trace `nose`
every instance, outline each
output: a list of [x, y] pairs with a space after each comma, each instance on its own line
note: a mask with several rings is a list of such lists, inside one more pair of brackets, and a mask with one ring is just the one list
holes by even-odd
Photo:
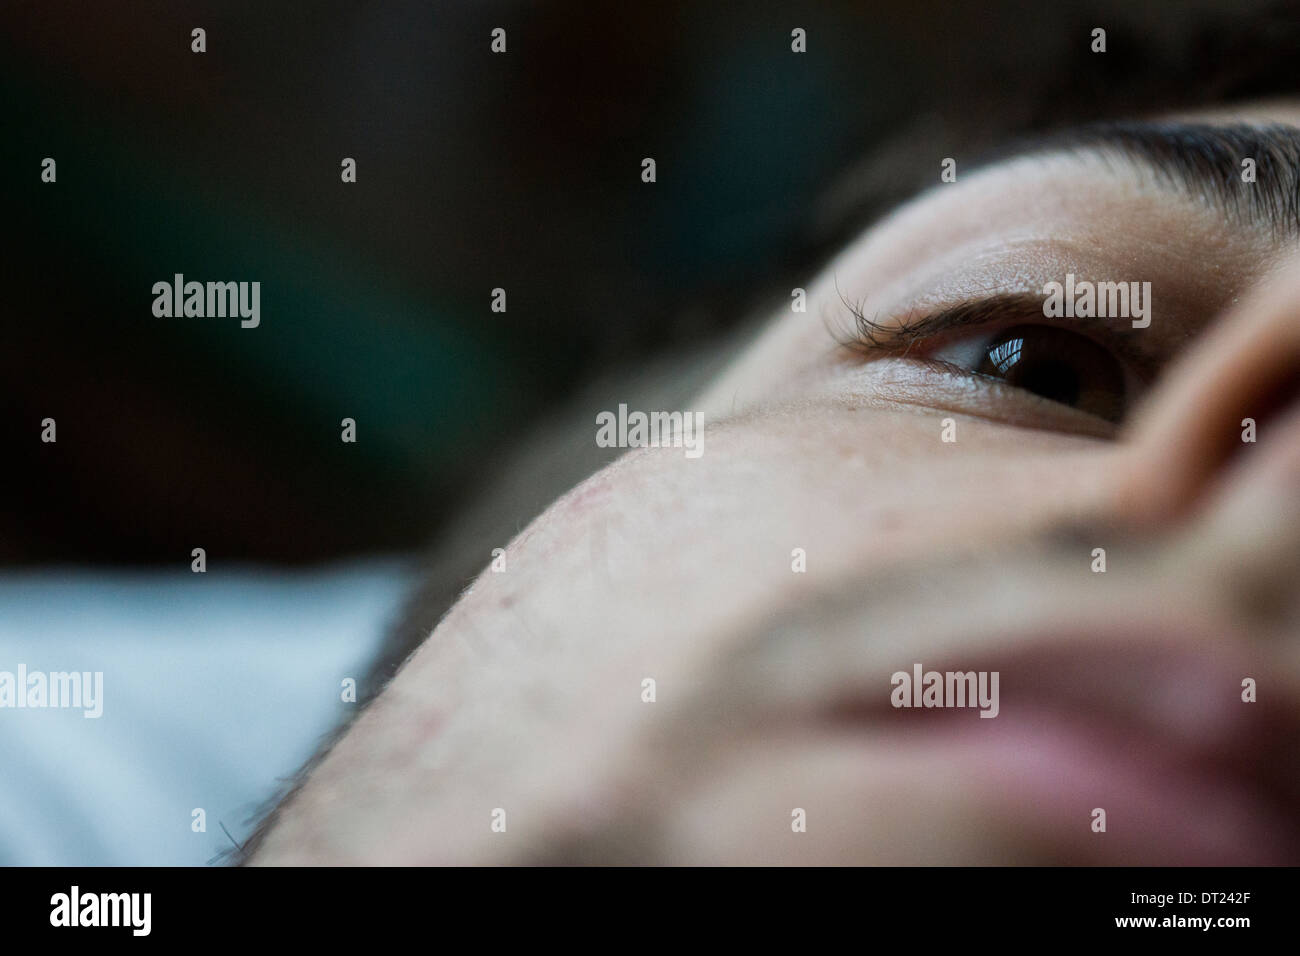
[[1300, 634], [1300, 597], [1294, 584], [1300, 576], [1300, 256], [1252, 292], [1175, 364], [1128, 429], [1113, 511], [1130, 527], [1174, 533], [1176, 559], [1204, 598], [1221, 603], [1236, 621], [1257, 633]]
[[1300, 259], [1300, 254], [1279, 268], [1210, 329], [1168, 372], [1125, 431], [1126, 451], [1114, 497], [1115, 510], [1135, 526], [1150, 527], [1173, 523], [1221, 495], [1231, 494], [1234, 485], [1256, 485], [1266, 473], [1281, 481], [1300, 452], [1294, 447], [1300, 438], [1295, 420], [1300, 397]]

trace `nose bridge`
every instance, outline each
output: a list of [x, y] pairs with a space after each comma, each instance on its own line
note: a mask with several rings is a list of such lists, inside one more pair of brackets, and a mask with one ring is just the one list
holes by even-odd
[[1300, 622], [1300, 594], [1295, 585], [1300, 572], [1300, 262], [1297, 258], [1248, 295], [1216, 323], [1167, 373], [1124, 437], [1126, 448], [1114, 499], [1115, 511], [1122, 522], [1149, 532], [1169, 531], [1174, 542], [1169, 558], [1184, 580], [1195, 580], [1198, 594], [1256, 633], [1294, 632]]

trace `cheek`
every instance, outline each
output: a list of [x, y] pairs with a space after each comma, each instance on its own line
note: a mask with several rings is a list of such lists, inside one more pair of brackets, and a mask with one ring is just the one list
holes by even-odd
[[957, 549], [977, 548], [1087, 514], [1097, 507], [1116, 457], [1113, 444], [959, 419], [957, 442], [943, 441], [942, 415], [849, 408], [832, 403], [807, 403], [705, 428], [704, 454], [687, 460], [679, 449], [646, 449], [627, 455], [559, 500], [508, 548], [509, 574], [484, 573], [464, 604], [481, 613], [500, 611], [592, 627], [605, 634], [645, 628], [650, 639], [670, 616], [677, 631], [701, 632], [735, 616], [756, 614], [794, 595], [805, 581]]
[[[939, 416], [868, 410], [812, 402], [706, 427], [703, 456], [687, 460], [680, 449], [647, 449], [627, 455], [559, 500], [507, 547], [504, 571], [486, 570], [413, 658], [318, 775], [346, 789], [349, 761], [419, 769], [422, 785], [397, 795], [389, 819], [460, 820], [511, 787], [521, 802], [573, 799], [571, 781], [585, 781], [579, 799], [618, 807], [626, 767], [652, 766], [660, 753], [647, 733], [640, 689], [647, 674], [656, 680], [663, 707], [691, 698], [691, 686], [727, 686], [718, 664], [729, 659], [728, 641], [746, 641], [783, 608], [838, 578], [955, 548], [977, 546], [1077, 515], [1093, 496], [1113, 457], [1106, 445], [961, 420], [959, 442], [942, 442]], [[446, 833], [458, 829], [437, 822], [422, 833], [432, 855], [447, 859]], [[466, 860], [483, 835], [464, 830]], [[609, 788], [607, 797], [590, 796], [597, 785]]]

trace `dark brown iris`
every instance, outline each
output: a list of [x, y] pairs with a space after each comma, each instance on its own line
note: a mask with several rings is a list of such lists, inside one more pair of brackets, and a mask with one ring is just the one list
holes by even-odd
[[1114, 422], [1122, 420], [1125, 404], [1125, 379], [1123, 367], [1113, 355], [1089, 338], [1063, 328], [1044, 325], [1029, 325], [1010, 328], [997, 335], [990, 344], [977, 370], [981, 374], [991, 377], [1045, 398]]

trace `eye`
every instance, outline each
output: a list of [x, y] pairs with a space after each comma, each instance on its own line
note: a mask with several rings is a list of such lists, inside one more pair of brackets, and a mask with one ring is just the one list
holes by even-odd
[[1009, 327], [998, 332], [951, 342], [929, 351], [928, 357], [960, 368], [966, 372], [997, 380], [1049, 400], [1096, 416], [1114, 423], [1121, 422], [1128, 404], [1128, 378], [1125, 367], [1112, 353], [1088, 337], [1060, 327], [1038, 324]]

